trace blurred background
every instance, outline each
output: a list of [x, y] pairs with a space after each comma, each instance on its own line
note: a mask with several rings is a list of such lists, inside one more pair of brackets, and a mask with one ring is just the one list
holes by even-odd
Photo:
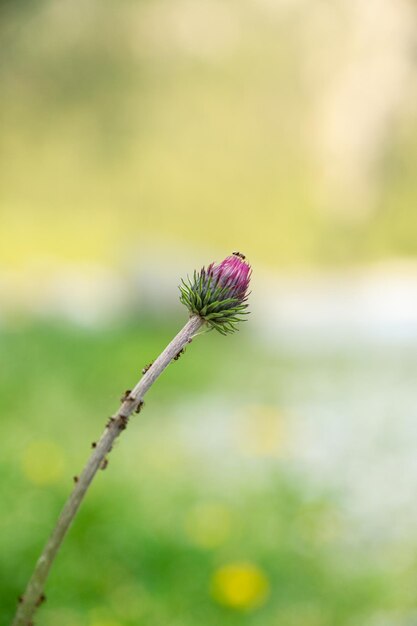
[[124, 389], [129, 388], [187, 319], [176, 290], [180, 277], [239, 249], [254, 267], [250, 319], [239, 334], [225, 338], [209, 333], [193, 343], [148, 394], [146, 410], [134, 419], [111, 455], [108, 469], [98, 476], [52, 570], [39, 620], [45, 626], [219, 626], [411, 626], [417, 624], [417, 426], [417, 213], [416, 4], [414, 0], [198, 0], [52, 0], [3, 0], [0, 5], [0, 129], [0, 411], [1, 415], [0, 622], [8, 625], [39, 552], [88, 454]]

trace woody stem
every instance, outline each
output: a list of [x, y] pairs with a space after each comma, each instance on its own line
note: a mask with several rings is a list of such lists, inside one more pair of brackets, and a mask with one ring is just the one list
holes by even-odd
[[118, 410], [109, 421], [100, 439], [93, 450], [83, 471], [76, 482], [73, 490], [62, 510], [56, 525], [45, 546], [37, 562], [24, 594], [17, 609], [12, 626], [31, 626], [34, 612], [44, 599], [44, 588], [50, 569], [68, 530], [93, 479], [107, 455], [111, 450], [115, 440], [126, 427], [130, 415], [141, 408], [145, 394], [168, 365], [192, 339], [204, 322], [199, 316], [192, 316], [183, 328], [174, 338], [137, 383], [133, 390], [123, 400]]

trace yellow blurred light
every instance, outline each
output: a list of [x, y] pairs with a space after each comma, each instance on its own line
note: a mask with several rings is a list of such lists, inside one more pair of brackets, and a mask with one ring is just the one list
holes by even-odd
[[284, 424], [284, 417], [275, 406], [265, 405], [257, 405], [249, 408], [245, 414], [241, 423], [241, 427], [237, 435], [237, 441], [239, 449], [246, 455], [259, 457], [275, 457], [283, 455], [286, 438]]
[[45, 626], [57, 626], [58, 623], [61, 626], [79, 626], [80, 622], [80, 615], [75, 611], [71, 609], [66, 608], [60, 609], [50, 609], [49, 607], [48, 611], [44, 612], [43, 617]]
[[123, 623], [116, 618], [115, 617], [113, 612], [110, 613], [108, 607], [104, 607], [98, 608], [97, 607], [90, 610], [88, 614], [88, 626], [123, 626]]
[[325, 626], [333, 622], [323, 607], [307, 604], [301, 604], [294, 606], [280, 609], [277, 614], [276, 621], [277, 624], [282, 624], [286, 626]]
[[184, 522], [186, 532], [191, 541], [198, 546], [207, 549], [212, 549], [217, 547], [224, 543], [230, 535], [232, 526], [232, 516], [230, 510], [222, 504], [216, 503], [203, 503], [192, 508], [188, 513]]
[[113, 615], [122, 620], [130, 621], [134, 622], [143, 616], [146, 612], [146, 608], [149, 602], [144, 588], [130, 582], [119, 582], [114, 585], [109, 598]]
[[144, 462], [149, 467], [150, 471], [163, 475], [172, 476], [173, 472], [178, 471], [183, 467], [185, 461], [185, 457], [180, 443], [173, 441], [166, 441], [161, 439], [161, 441], [148, 441], [146, 447], [142, 451], [141, 457], [134, 456], [128, 461], [136, 467], [140, 464], [142, 467]]
[[62, 476], [65, 466], [65, 459], [63, 449], [53, 441], [47, 440], [38, 440], [30, 443], [24, 451], [21, 460], [21, 467], [26, 477], [33, 483], [40, 486], [56, 483]]
[[268, 597], [270, 592], [270, 585], [267, 576], [257, 565], [250, 563], [232, 563], [219, 568], [215, 573], [212, 580], [212, 594], [215, 600], [221, 604], [239, 610], [252, 610], [264, 604]]
[[305, 506], [301, 508], [298, 516], [294, 523], [294, 528], [299, 536], [305, 541], [309, 543], [322, 544], [330, 543], [338, 538], [342, 532], [342, 520], [339, 513], [328, 505], [318, 503]]

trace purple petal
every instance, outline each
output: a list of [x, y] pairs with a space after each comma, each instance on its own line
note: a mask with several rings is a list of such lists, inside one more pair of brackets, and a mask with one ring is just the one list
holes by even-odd
[[240, 299], [245, 298], [249, 284], [251, 273], [251, 268], [248, 263], [236, 255], [232, 255], [225, 258], [220, 264], [216, 265], [211, 264], [208, 269], [208, 271], [216, 281], [219, 284], [230, 289], [230, 297], [236, 297]]

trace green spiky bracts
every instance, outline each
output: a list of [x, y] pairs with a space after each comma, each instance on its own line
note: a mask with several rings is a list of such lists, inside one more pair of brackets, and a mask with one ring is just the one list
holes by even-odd
[[187, 282], [183, 280], [179, 288], [181, 292], [180, 299], [193, 315], [198, 315], [205, 320], [208, 325], [224, 335], [236, 331], [238, 323], [245, 320], [247, 306], [248, 291], [251, 274], [251, 267], [240, 253], [229, 256], [219, 264], [211, 263], [205, 270], [204, 266], [199, 273], [195, 271], [192, 278], [188, 277]]

